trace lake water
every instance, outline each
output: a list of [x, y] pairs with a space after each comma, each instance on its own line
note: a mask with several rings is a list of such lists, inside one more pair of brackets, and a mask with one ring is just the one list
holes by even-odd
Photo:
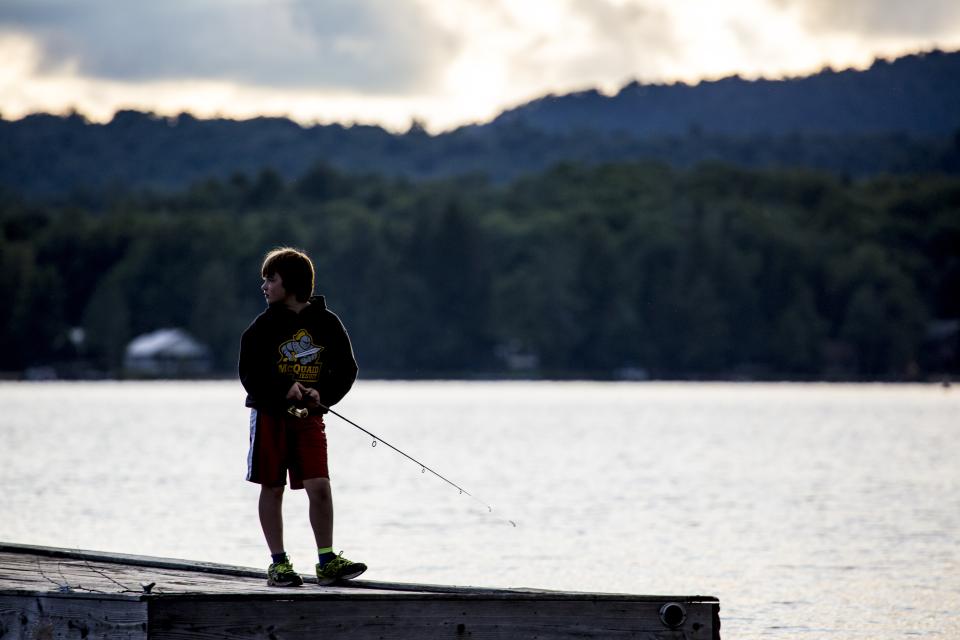
[[[372, 580], [655, 594], [713, 595], [720, 598], [724, 638], [960, 638], [960, 390], [935, 386], [750, 384], [361, 382], [336, 409], [476, 495], [475, 501], [336, 417], [327, 418], [336, 511], [335, 548], [369, 564]], [[269, 561], [256, 516], [257, 487], [244, 481], [249, 419], [238, 382], [129, 383], [0, 383], [0, 541], [195, 559], [261, 567]], [[288, 492], [285, 504], [287, 547], [298, 570], [309, 573], [315, 560], [303, 492]]]

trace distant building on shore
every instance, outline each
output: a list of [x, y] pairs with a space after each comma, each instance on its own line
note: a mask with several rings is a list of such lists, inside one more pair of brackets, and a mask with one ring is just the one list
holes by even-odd
[[178, 328], [166, 328], [138, 336], [127, 345], [124, 358], [124, 374], [131, 377], [164, 378], [188, 378], [208, 375], [212, 367], [210, 349], [185, 331]]

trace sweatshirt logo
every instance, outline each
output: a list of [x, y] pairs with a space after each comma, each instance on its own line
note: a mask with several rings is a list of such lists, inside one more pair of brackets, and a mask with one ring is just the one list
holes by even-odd
[[278, 364], [278, 372], [285, 375], [291, 375], [296, 379], [302, 382], [316, 382], [319, 378], [319, 374], [322, 364], [317, 362], [320, 353], [324, 351], [324, 347], [315, 345], [311, 336], [306, 330], [301, 329], [289, 340], [281, 344], [279, 348], [281, 358]]

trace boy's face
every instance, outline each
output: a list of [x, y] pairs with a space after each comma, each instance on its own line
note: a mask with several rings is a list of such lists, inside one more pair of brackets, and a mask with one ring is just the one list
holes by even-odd
[[261, 289], [265, 297], [266, 303], [269, 305], [278, 302], [283, 302], [293, 295], [287, 292], [283, 285], [282, 280], [279, 274], [269, 274], [263, 278], [263, 282]]

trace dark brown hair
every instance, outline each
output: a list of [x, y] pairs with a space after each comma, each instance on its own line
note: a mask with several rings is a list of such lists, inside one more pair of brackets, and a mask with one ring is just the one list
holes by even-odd
[[288, 247], [281, 247], [270, 251], [265, 257], [262, 265], [261, 276], [266, 277], [276, 274], [281, 278], [285, 291], [294, 294], [299, 302], [307, 302], [313, 293], [315, 272], [313, 263], [306, 253], [300, 250]]

